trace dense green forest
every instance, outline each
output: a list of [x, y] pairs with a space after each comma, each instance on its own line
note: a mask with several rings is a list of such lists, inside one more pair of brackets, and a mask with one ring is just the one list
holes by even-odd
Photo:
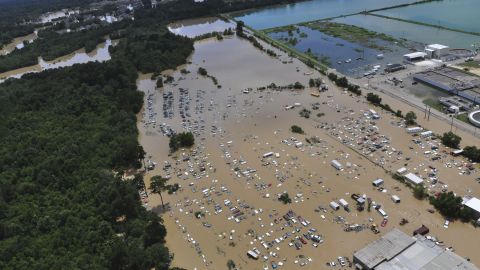
[[[136, 115], [142, 107], [143, 97], [136, 89], [137, 71], [159, 71], [177, 66], [184, 63], [193, 50], [193, 40], [173, 35], [167, 31], [166, 24], [175, 18], [212, 14], [210, 0], [200, 5], [183, 0], [166, 4], [164, 9], [140, 11], [143, 16], [125, 26], [125, 32], [119, 44], [112, 52], [112, 60], [104, 63], [91, 63], [26, 75], [19, 79], [12, 79], [0, 84], [0, 269], [149, 269], [168, 270], [171, 259], [169, 252], [164, 244], [166, 232], [161, 219], [155, 213], [147, 211], [141, 206], [137, 188], [142, 181], [142, 175], [135, 177], [136, 181], [124, 181], [119, 177], [125, 169], [138, 168], [145, 153], [137, 141]], [[48, 43], [55, 39], [58, 46], [67, 48], [90, 38], [97, 42], [96, 38], [103, 35], [84, 33], [87, 37], [69, 40], [72, 35], [45, 37], [45, 41], [40, 41], [36, 53], [48, 49]], [[224, 10], [232, 8], [222, 2], [212, 1]], [[188, 6], [189, 15], [182, 9]]]

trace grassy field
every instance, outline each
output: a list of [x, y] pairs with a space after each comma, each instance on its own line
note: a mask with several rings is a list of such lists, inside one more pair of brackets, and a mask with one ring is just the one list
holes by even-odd
[[359, 27], [352, 25], [350, 25], [328, 21], [318, 21], [301, 24], [301, 25], [321, 32], [328, 35], [335, 37], [340, 38], [353, 43], [358, 43], [370, 48], [384, 50], [389, 49], [376, 43], [375, 39], [390, 42], [392, 43], [397, 42], [401, 44], [401, 41], [394, 38], [390, 36], [385, 34], [372, 31]]
[[466, 62], [459, 64], [459, 66], [471, 68], [480, 68], [480, 61], [468, 61], [470, 62]]
[[441, 104], [440, 104], [438, 100], [430, 98], [423, 100], [423, 103], [441, 112], [443, 112], [445, 107]]

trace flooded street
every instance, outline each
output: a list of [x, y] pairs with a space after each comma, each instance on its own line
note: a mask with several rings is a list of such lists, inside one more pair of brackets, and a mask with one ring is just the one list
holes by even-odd
[[[147, 153], [147, 164], [155, 164], [155, 169], [147, 173], [146, 186], [151, 176], [160, 175], [170, 177], [169, 184], [177, 183], [182, 187], [173, 194], [162, 193], [167, 208], [164, 212], [158, 195], [151, 194], [143, 200], [147, 208], [161, 214], [168, 231], [167, 244], [174, 256], [173, 265], [190, 269], [225, 269], [228, 260], [233, 260], [239, 269], [272, 269], [272, 263], [284, 269], [333, 269], [325, 264], [343, 256], [351, 259], [353, 252], [379, 237], [369, 229], [375, 223], [382, 234], [396, 227], [409, 234], [423, 224], [430, 228], [430, 233], [454, 248], [460, 256], [470, 257], [473, 263], [480, 264], [476, 254], [480, 247], [478, 229], [459, 221], [452, 223], [448, 229], [442, 227], [444, 220], [440, 214], [426, 212], [432, 207], [428, 202], [415, 199], [410, 189], [388, 174], [403, 167], [425, 179], [426, 188], [432, 193], [446, 188], [462, 195], [480, 196], [480, 184], [473, 180], [480, 175], [478, 168], [469, 171], [463, 158], [449, 156], [449, 151], [434, 140], [415, 138], [406, 133], [404, 124], [396, 117], [366, 103], [365, 98], [352, 96], [333, 85], [327, 79], [298, 61], [272, 48], [280, 57], [273, 58], [253, 47], [248, 41], [230, 37], [220, 41], [212, 39], [195, 42], [195, 50], [188, 64], [163, 74], [174, 78], [159, 89], [150, 74], [140, 75], [137, 85], [145, 94], [144, 110], [138, 115], [139, 140]], [[195, 147], [189, 150], [182, 149], [169, 156], [168, 135], [172, 130], [176, 132], [190, 131], [195, 134]], [[385, 227], [380, 226], [384, 218], [376, 209], [357, 211], [354, 197], [365, 195], [389, 215]], [[320, 78], [326, 81], [329, 89], [317, 98], [312, 96], [308, 84], [309, 78]], [[421, 124], [439, 133], [449, 128], [448, 124], [437, 121], [425, 122], [417, 112]], [[331, 209], [329, 203], [343, 198], [350, 204], [349, 211]], [[303, 90], [263, 88], [273, 83], [277, 86], [285, 86], [298, 82], [308, 87]], [[406, 105], [385, 96], [384, 100], [395, 109], [413, 110]], [[292, 200], [292, 204], [282, 204], [276, 197], [286, 191]], [[218, 79], [218, 88], [211, 78], [197, 74], [199, 67], [205, 68], [208, 74]], [[259, 260], [248, 259], [247, 250], [259, 250]], [[289, 131], [292, 124], [302, 127], [306, 134], [296, 134]], [[382, 190], [372, 186], [372, 181], [379, 178], [385, 181]], [[286, 221], [283, 217], [290, 209], [297, 222]], [[372, 119], [368, 109], [378, 110], [381, 119]], [[308, 119], [298, 115], [303, 108], [312, 111]], [[344, 166], [337, 171], [330, 163], [335, 159]], [[401, 203], [391, 201], [392, 194], [401, 197]], [[431, 180], [432, 166], [438, 181]], [[300, 241], [311, 235], [317, 240]], [[407, 219], [410, 223], [399, 225], [401, 219]], [[378, 144], [382, 146], [374, 152], [371, 147]], [[441, 156], [436, 161], [431, 160], [433, 154]], [[434, 144], [439, 150], [432, 151]]]
[[111, 58], [109, 51], [109, 46], [115, 46], [119, 41], [107, 39], [105, 43], [99, 44], [96, 49], [89, 53], [86, 53], [84, 49], [81, 49], [62, 57], [60, 57], [52, 61], [45, 61], [39, 56], [39, 63], [36, 65], [22, 68], [2, 73], [0, 73], [0, 84], [4, 81], [9, 78], [19, 78], [25, 74], [39, 72], [44, 70], [64, 67], [71, 66], [75, 64], [82, 64], [95, 61], [102, 62], [110, 60]]

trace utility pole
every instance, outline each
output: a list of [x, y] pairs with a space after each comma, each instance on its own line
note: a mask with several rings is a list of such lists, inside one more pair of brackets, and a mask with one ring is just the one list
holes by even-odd
[[451, 127], [450, 132], [452, 132], [453, 122], [453, 115], [450, 115], [451, 119]]

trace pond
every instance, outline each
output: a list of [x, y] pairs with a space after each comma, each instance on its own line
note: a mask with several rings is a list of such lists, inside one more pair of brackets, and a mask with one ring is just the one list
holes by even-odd
[[428, 3], [405, 7], [386, 10], [378, 12], [378, 14], [426, 23], [467, 31], [478, 32], [480, 33], [480, 24], [477, 17], [480, 15], [480, 2], [477, 0], [444, 0], [442, 1], [433, 1]]
[[236, 19], [244, 21], [246, 25], [248, 25], [256, 29], [263, 29], [309, 21], [325, 18], [329, 18], [374, 9], [402, 4], [417, 2], [414, 0], [314, 0], [295, 3], [286, 5], [274, 6], [249, 11], [242, 13], [235, 14]]

